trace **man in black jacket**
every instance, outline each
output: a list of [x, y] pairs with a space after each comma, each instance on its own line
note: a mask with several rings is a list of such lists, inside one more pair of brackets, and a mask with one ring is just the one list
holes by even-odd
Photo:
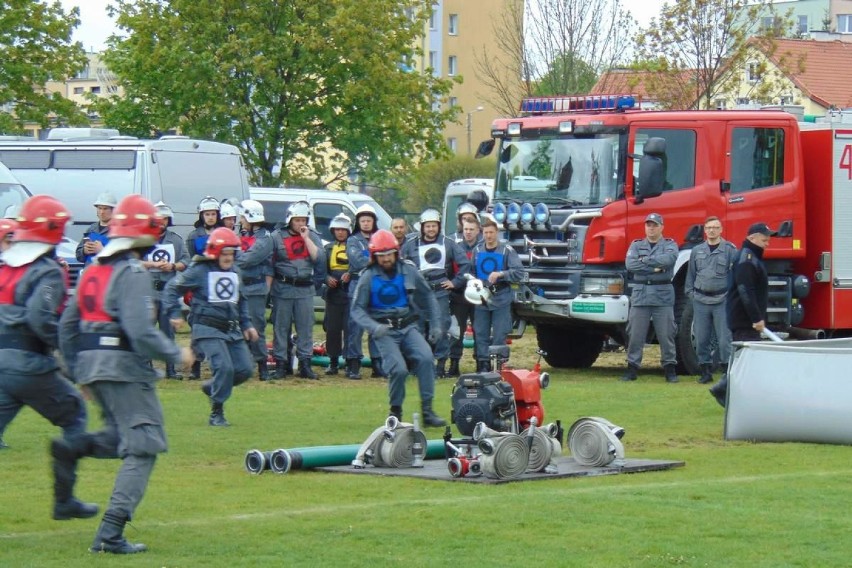
[[[733, 341], [759, 341], [764, 330], [768, 301], [768, 274], [762, 259], [764, 251], [769, 246], [770, 238], [776, 234], [764, 223], [755, 223], [749, 227], [748, 232], [735, 265], [727, 296], [726, 311], [728, 325], [731, 330]], [[710, 391], [720, 405], [725, 406], [728, 382], [728, 378], [726, 374]]]

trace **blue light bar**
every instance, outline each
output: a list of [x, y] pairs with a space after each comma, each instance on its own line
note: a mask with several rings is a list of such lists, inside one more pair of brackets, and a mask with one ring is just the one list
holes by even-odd
[[508, 205], [507, 210], [507, 214], [506, 219], [509, 224], [517, 224], [520, 218], [521, 214], [521, 207], [517, 202], [513, 202]]
[[534, 221], [535, 213], [534, 206], [530, 203], [525, 203], [521, 206], [520, 217], [521, 223], [526, 224], [530, 224]]
[[496, 203], [493, 207], [492, 213], [496, 222], [500, 225], [504, 224], [506, 220], [507, 212], [506, 206], [502, 203]]
[[527, 98], [522, 100], [520, 111], [524, 114], [555, 114], [601, 110], [621, 111], [636, 107], [636, 97], [632, 95], [623, 95], [613, 94], [611, 95], [577, 96], [560, 96]]
[[535, 207], [535, 220], [537, 224], [545, 224], [549, 220], [550, 214], [549, 209], [546, 204], [542, 203], [538, 203]]

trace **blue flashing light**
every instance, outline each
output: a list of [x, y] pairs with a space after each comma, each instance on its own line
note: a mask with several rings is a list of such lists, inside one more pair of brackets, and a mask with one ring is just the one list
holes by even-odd
[[535, 204], [534, 212], [534, 216], [536, 224], [545, 224], [549, 220], [550, 214], [549, 209], [546, 204], [542, 203]]
[[507, 211], [506, 206], [502, 203], [496, 203], [493, 208], [492, 214], [493, 214], [495, 220], [499, 225], [503, 225], [505, 223], [507, 215]]
[[632, 96], [621, 96], [616, 99], [615, 108], [618, 110], [622, 110], [636, 107], [635, 106], [635, 98]]
[[533, 222], [535, 215], [534, 206], [530, 203], [525, 203], [521, 206], [520, 217], [521, 223], [526, 224], [530, 224]]
[[507, 210], [507, 214], [506, 219], [509, 224], [517, 224], [520, 218], [521, 214], [521, 206], [517, 203], [513, 202], [508, 205]]

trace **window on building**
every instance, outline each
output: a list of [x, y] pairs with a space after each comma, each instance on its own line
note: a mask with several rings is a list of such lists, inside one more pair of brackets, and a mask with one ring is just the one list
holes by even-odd
[[837, 33], [852, 33], [852, 14], [837, 14]]
[[808, 17], [805, 15], [798, 15], [796, 21], [796, 29], [799, 34], [807, 34], [809, 30], [808, 21]]
[[726, 99], [722, 98], [719, 98], [714, 101], [714, 103], [716, 110], [725, 110], [727, 107]]
[[[678, 129], [638, 129], [636, 135], [633, 153], [641, 155], [645, 144], [649, 138], [662, 138], [666, 140], [666, 152], [663, 158], [663, 165], [665, 173], [664, 192], [693, 187], [695, 183], [696, 145], [696, 134], [694, 130]], [[638, 177], [638, 172], [640, 160], [636, 159], [634, 163], [634, 176]]]
[[90, 92], [95, 94], [99, 94], [101, 91], [101, 87], [99, 86], [94, 86], [90, 88]]
[[449, 97], [448, 103], [449, 107], [449, 108], [453, 108], [457, 106], [458, 105], [458, 101], [457, 97]]
[[440, 71], [438, 59], [438, 55], [437, 51], [429, 51], [429, 67], [435, 71]]
[[761, 17], [761, 30], [766, 31], [772, 30], [776, 32], [780, 32], [782, 30], [783, 22], [782, 18], [769, 16], [767, 17]]
[[457, 152], [458, 150], [458, 143], [457, 138], [453, 137], [449, 137], [447, 141], [449, 147], [453, 152]]
[[783, 105], [790, 105], [794, 104], [794, 102], [793, 95], [789, 94], [787, 95], [782, 95], [780, 98], [780, 104]]
[[759, 63], [755, 62], [748, 62], [746, 70], [746, 78], [748, 82], [752, 83], [756, 83], [761, 79], [760, 71], [760, 67]]
[[84, 88], [82, 87], [74, 87], [73, 89], [73, 93], [78, 95], [84, 93]]
[[430, 14], [429, 23], [429, 29], [433, 31], [437, 29], [437, 15], [434, 9]]
[[736, 104], [739, 106], [749, 105], [751, 100], [747, 97], [738, 97], [736, 100]]
[[448, 76], [452, 76], [456, 75], [458, 71], [457, 66], [457, 56], [449, 56], [448, 61]]
[[448, 24], [448, 31], [449, 35], [458, 35], [458, 22], [459, 18], [458, 14], [450, 14]]
[[733, 129], [731, 144], [731, 171], [730, 180], [732, 193], [740, 193], [782, 184], [784, 180], [784, 130], [779, 128], [749, 128], [741, 127]]

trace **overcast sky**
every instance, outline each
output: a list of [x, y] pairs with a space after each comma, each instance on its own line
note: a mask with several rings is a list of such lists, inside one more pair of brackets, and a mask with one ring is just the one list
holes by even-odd
[[[79, 7], [81, 23], [75, 31], [72, 39], [82, 42], [85, 49], [98, 51], [104, 49], [107, 37], [115, 32], [114, 22], [106, 15], [106, 7], [110, 4], [110, 0], [59, 0], [67, 11], [75, 6]], [[623, 5], [627, 7], [641, 26], [647, 25], [650, 18], [658, 15], [664, 0], [622, 0]]]

